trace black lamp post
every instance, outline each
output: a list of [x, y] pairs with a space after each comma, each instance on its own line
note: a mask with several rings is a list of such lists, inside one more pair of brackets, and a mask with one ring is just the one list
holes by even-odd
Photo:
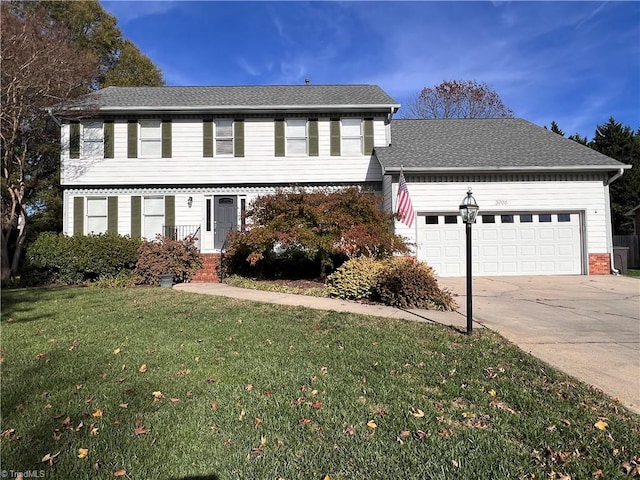
[[460, 204], [459, 209], [462, 220], [466, 225], [466, 263], [467, 317], [467, 335], [471, 335], [473, 327], [472, 322], [473, 317], [472, 310], [472, 251], [471, 247], [472, 245], [471, 226], [476, 220], [479, 208], [472, 194], [471, 188], [469, 188], [466, 196]]

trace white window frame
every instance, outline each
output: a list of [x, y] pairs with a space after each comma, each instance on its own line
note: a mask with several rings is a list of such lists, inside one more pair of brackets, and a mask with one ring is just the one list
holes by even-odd
[[[364, 135], [362, 118], [343, 118], [341, 121], [341, 156], [359, 156], [363, 155]], [[357, 140], [359, 146], [358, 150], [344, 148], [349, 144], [355, 144]], [[359, 133], [354, 132], [356, 127], [358, 127]]]
[[[86, 209], [85, 234], [103, 234], [107, 232], [108, 224], [108, 204], [107, 197], [86, 197]], [[97, 225], [97, 229], [93, 227]]]
[[[214, 135], [214, 156], [219, 157], [234, 157], [234, 121], [230, 119], [219, 119], [214, 121], [214, 126], [215, 130]], [[230, 143], [230, 153], [229, 150], [229, 146], [227, 146], [227, 151], [223, 151], [222, 145], [225, 145]], [[229, 127], [229, 132], [225, 131], [223, 127]]]
[[139, 158], [162, 158], [162, 121], [157, 119], [139, 120]]
[[[165, 204], [163, 196], [144, 196], [142, 202], [142, 237], [148, 240], [155, 240], [158, 233], [159, 234], [163, 234], [163, 229], [165, 218]], [[152, 210], [150, 205], [151, 201], [159, 201], [157, 205], [153, 206], [160, 206], [160, 210], [156, 211]], [[148, 227], [154, 224], [159, 225], [159, 231], [150, 232], [146, 231], [152, 229]]]
[[81, 149], [81, 157], [96, 157], [104, 155], [104, 137], [103, 122], [99, 120], [93, 120], [89, 121], [82, 122]]
[[285, 148], [286, 156], [308, 156], [308, 123], [307, 119], [299, 118], [287, 119], [285, 123]]

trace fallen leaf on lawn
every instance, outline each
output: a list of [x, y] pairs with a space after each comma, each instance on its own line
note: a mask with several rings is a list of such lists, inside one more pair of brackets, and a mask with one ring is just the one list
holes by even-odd
[[36, 354], [35, 358], [38, 360], [39, 360], [45, 357], [45, 354], [43, 353], [40, 353]]
[[120, 348], [117, 348], [113, 350], [113, 353], [117, 355], [118, 354], [119, 354], [121, 350]]
[[594, 428], [595, 427], [600, 430], [604, 430], [607, 428], [608, 424], [607, 422], [603, 420], [600, 420], [594, 424]]
[[253, 386], [252, 384], [249, 384], [245, 385], [245, 390], [247, 391], [251, 391], [253, 390]]
[[99, 433], [99, 429], [96, 427], [92, 427], [90, 431], [90, 435], [93, 436], [97, 436]]
[[372, 420], [371, 419], [368, 423], [367, 421], [367, 426], [372, 429], [376, 429], [377, 428], [377, 424]]
[[215, 401], [211, 403], [210, 406], [212, 410], [216, 410], [217, 408], [217, 401], [216, 403]]
[[324, 366], [320, 368], [320, 370], [323, 375], [327, 375], [328, 373], [328, 368], [325, 366]]
[[312, 407], [317, 410], [321, 409], [323, 405], [321, 401], [317, 401], [312, 404]]
[[254, 420], [254, 427], [256, 430], [259, 426], [259, 425], [263, 423], [263, 419], [258, 417], [257, 416]]
[[90, 403], [94, 400], [94, 397], [95, 396], [91, 395], [84, 400], [85, 404], [89, 404]]
[[92, 413], [92, 416], [95, 418], [101, 418], [103, 415], [103, 411], [99, 408]]
[[343, 434], [348, 435], [354, 435], [355, 433], [355, 426], [353, 425], [349, 425], [343, 429]]
[[83, 459], [87, 458], [88, 454], [88, 449], [84, 448], [79, 448], [78, 451], [78, 455], [77, 455], [79, 459]]
[[323, 480], [331, 480], [331, 477], [328, 475], [326, 475]]
[[119, 406], [120, 408], [127, 409], [128, 407], [128, 403], [121, 403]]
[[311, 421], [310, 419], [306, 418], [302, 418], [299, 420], [299, 424], [304, 425], [302, 426], [308, 425]]
[[241, 411], [238, 419], [240, 420], [244, 420], [243, 419], [246, 414], [246, 411], [247, 410], [243, 409]]
[[115, 472], [114, 471], [114, 476], [118, 477], [125, 476], [127, 473], [126, 469], [122, 469]]
[[491, 406], [498, 409], [503, 410], [515, 415], [519, 414], [520, 413], [509, 406], [504, 402], [497, 401], [493, 400], [495, 401], [490, 402], [490, 406]]
[[139, 436], [149, 434], [150, 430], [143, 426], [141, 422], [141, 420], [137, 419], [135, 423], [137, 425], [136, 426], [134, 430], [135, 435]]
[[602, 478], [603, 474], [603, 473], [601, 469], [599, 469], [593, 473], [593, 477], [597, 479], [598, 479]]
[[154, 402], [155, 401], [165, 398], [164, 394], [161, 393], [163, 392], [158, 391], [154, 391], [152, 394], [154, 398]]
[[262, 446], [264, 446], [268, 443], [267, 442], [266, 436], [261, 436], [261, 438], [260, 442]]
[[140, 374], [141, 373], [143, 373], [147, 372], [148, 368], [146, 364], [142, 364], [139, 369]]
[[180, 401], [179, 398], [173, 397], [171, 397], [170, 400], [170, 402], [175, 404], [176, 403]]
[[425, 416], [424, 412], [420, 409], [416, 409], [416, 410], [412, 412], [412, 415], [417, 418], [422, 418]]
[[557, 427], [554, 425], [550, 425], [547, 427], [547, 431], [553, 432], [554, 431], [555, 431]]
[[419, 431], [416, 431], [416, 434], [419, 439], [422, 439], [428, 436], [428, 433], [425, 432], [421, 430], [417, 430]]
[[47, 454], [42, 458], [41, 462], [44, 463], [48, 463], [51, 467], [56, 461], [61, 452], [59, 450], [59, 452], [53, 455], [51, 454]]
[[453, 432], [449, 429], [445, 429], [438, 433], [439, 438], [440, 437], [443, 438], [447, 438], [453, 436]]
[[496, 391], [493, 389], [492, 389], [488, 392], [490, 396], [494, 397], [496, 395]]
[[76, 338], [68, 348], [69, 351], [71, 351], [75, 349], [79, 344], [79, 342]]
[[452, 465], [457, 468], [459, 468], [459, 464], [456, 460], [452, 460]]
[[272, 394], [271, 390], [266, 390], [264, 393], [265, 396], [270, 397]]
[[571, 424], [570, 420], [566, 419], [561, 419], [561, 423], [562, 423], [567, 426], [570, 426]]
[[15, 431], [16, 430], [12, 428], [8, 428], [0, 434], [0, 438], [8, 438], [12, 436]]

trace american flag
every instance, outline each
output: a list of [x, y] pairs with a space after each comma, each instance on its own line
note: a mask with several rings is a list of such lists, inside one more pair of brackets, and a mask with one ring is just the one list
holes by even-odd
[[403, 172], [401, 168], [397, 198], [397, 213], [399, 217], [399, 221], [403, 223], [408, 227], [412, 227], [415, 217], [414, 211]]

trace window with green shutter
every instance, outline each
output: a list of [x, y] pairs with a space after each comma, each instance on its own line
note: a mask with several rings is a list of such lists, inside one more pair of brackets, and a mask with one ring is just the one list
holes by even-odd
[[161, 126], [161, 140], [162, 158], [172, 158], [172, 124], [171, 120], [163, 120]]
[[334, 118], [330, 120], [330, 156], [340, 156], [341, 152], [341, 148], [340, 141], [341, 140], [340, 133], [340, 119]]
[[275, 157], [285, 157], [285, 124], [284, 120], [280, 119], [275, 119]]
[[234, 122], [234, 157], [244, 157], [244, 119], [235, 119]]
[[74, 197], [73, 206], [74, 209], [73, 214], [73, 235], [84, 235], [84, 197]]
[[114, 123], [111, 119], [111, 121], [104, 121], [104, 158], [114, 158]]
[[137, 120], [129, 120], [128, 125], [127, 148], [127, 158], [138, 158], [138, 151], [137, 153], [138, 146], [138, 124]]
[[131, 238], [139, 238], [142, 236], [141, 221], [141, 196], [131, 196]]
[[203, 120], [203, 157], [213, 157], [213, 120]]
[[107, 213], [108, 217], [107, 226], [107, 231], [111, 233], [118, 233], [118, 196], [109, 196], [108, 199]]
[[75, 121], [70, 124], [70, 129], [69, 152], [70, 158], [75, 159], [80, 158], [80, 122]]
[[374, 138], [373, 119], [368, 118], [364, 120], [364, 154], [369, 155], [373, 152], [374, 142]]
[[308, 152], [309, 156], [319, 156], [319, 142], [318, 123], [318, 119], [310, 119], [308, 123]]

